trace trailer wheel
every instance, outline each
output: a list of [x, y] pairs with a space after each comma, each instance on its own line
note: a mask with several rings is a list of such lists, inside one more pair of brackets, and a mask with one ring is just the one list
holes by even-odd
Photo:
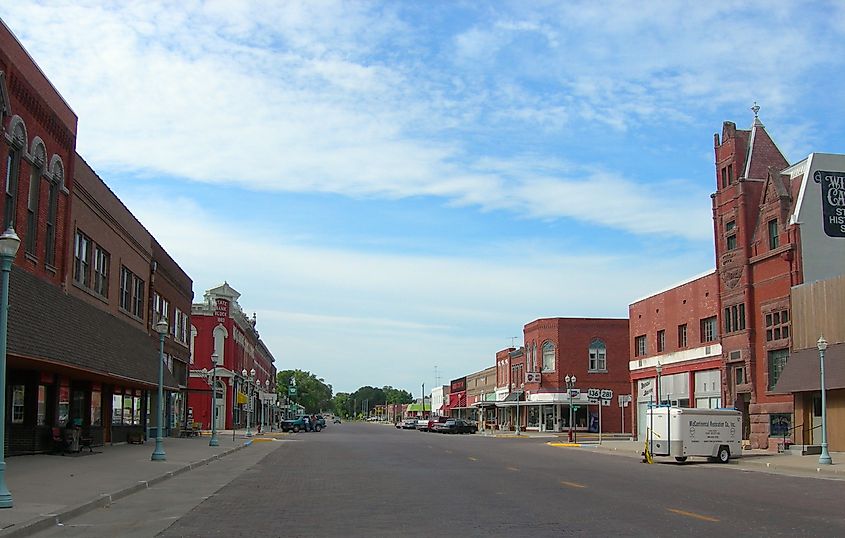
[[314, 431], [316, 432], [320, 432], [321, 430], [321, 426], [318, 424], [314, 426]]
[[675, 457], [676, 461], [682, 463], [686, 461], [687, 460], [687, 456], [681, 456], [679, 457]]
[[719, 449], [718, 453], [717, 458], [720, 463], [728, 463], [730, 458], [730, 451], [728, 447], [723, 445]]
[[300, 429], [299, 425], [294, 425], [293, 427], [293, 431], [294, 433], [298, 433], [300, 430]]

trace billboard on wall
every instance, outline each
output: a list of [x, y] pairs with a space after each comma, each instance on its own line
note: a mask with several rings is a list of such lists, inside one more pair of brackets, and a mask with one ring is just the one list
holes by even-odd
[[837, 172], [817, 170], [814, 174], [814, 181], [820, 184], [821, 191], [822, 215], [825, 234], [830, 237], [845, 237], [845, 172]]
[[462, 377], [451, 381], [450, 386], [450, 393], [454, 393], [464, 391], [466, 390], [466, 377]]

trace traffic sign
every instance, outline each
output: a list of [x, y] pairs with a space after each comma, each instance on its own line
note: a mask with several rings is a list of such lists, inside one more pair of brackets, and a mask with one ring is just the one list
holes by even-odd
[[608, 399], [603, 399], [601, 400], [602, 404], [600, 405], [605, 406], [610, 406], [610, 400]]
[[613, 391], [608, 389], [602, 389], [600, 395], [601, 399], [606, 400], [612, 399], [613, 393]]
[[588, 389], [588, 398], [595, 399], [599, 398], [600, 396], [600, 389], [595, 388], [592, 388]]
[[297, 395], [297, 388], [292, 386], [290, 386], [288, 391], [289, 395], [293, 396]]
[[580, 389], [576, 388], [571, 388], [573, 389], [569, 389], [569, 396], [572, 398], [576, 398], [580, 397], [581, 393]]
[[599, 403], [599, 399], [597, 398], [592, 398], [592, 397], [588, 399], [588, 402], [591, 404], [597, 404]]

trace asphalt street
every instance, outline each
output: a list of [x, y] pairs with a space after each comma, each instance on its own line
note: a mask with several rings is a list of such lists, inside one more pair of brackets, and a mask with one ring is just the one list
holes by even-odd
[[697, 463], [645, 465], [635, 458], [573, 448], [549, 446], [546, 439], [491, 438], [478, 435], [448, 435], [399, 430], [381, 425], [353, 423], [331, 426], [321, 433], [301, 433], [245, 450], [114, 503], [111, 508], [95, 510], [39, 536], [434, 536], [659, 536], [733, 534], [748, 536], [845, 536], [845, 481], [777, 475], [745, 470], [734, 464]]

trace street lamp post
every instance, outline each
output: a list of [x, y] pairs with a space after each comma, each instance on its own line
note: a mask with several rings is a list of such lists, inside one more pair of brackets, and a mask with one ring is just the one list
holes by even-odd
[[569, 402], [569, 432], [568, 437], [570, 442], [574, 441], [573, 440], [573, 407], [572, 403], [573, 393], [577, 380], [575, 375], [568, 375], [564, 378], [568, 394]]
[[169, 326], [166, 318], [162, 317], [155, 325], [155, 329], [158, 333], [160, 346], [159, 353], [159, 369], [158, 382], [157, 405], [157, 430], [154, 451], [151, 456], [151, 461], [166, 461], [166, 456], [163, 444], [162, 430], [164, 418], [163, 397], [164, 340]]
[[269, 379], [265, 379], [264, 386], [265, 384], [265, 397], [262, 398], [262, 431], [265, 431], [267, 425], [269, 412], [269, 399], [266, 398], [266, 394], [269, 393], [269, 387], [270, 383]]
[[241, 370], [247, 390], [247, 422], [246, 437], [252, 437], [251, 426], [252, 396], [252, 392], [255, 374], [255, 370], [253, 367], [248, 373], [246, 369]]
[[0, 270], [2, 274], [0, 278], [0, 291], [2, 295], [0, 299], [0, 508], [13, 508], [13, 499], [5, 481], [5, 460], [4, 456], [5, 430], [5, 403], [7, 336], [9, 280], [12, 264], [15, 258], [21, 241], [11, 226], [0, 236]]
[[212, 366], [213, 364], [212, 387], [212, 392], [211, 427], [212, 433], [209, 442], [209, 446], [219, 446], [219, 439], [218, 441], [216, 422], [217, 422], [216, 395], [216, 369], [218, 365], [219, 357], [216, 351], [211, 356]]
[[821, 452], [819, 460], [819, 465], [832, 465], [832, 459], [828, 451], [826, 417], [826, 395], [825, 384], [824, 361], [824, 356], [828, 343], [822, 335], [817, 342], [817, 347], [819, 351], [820, 365], [820, 379], [821, 401], [822, 423], [821, 429], [822, 433]]

